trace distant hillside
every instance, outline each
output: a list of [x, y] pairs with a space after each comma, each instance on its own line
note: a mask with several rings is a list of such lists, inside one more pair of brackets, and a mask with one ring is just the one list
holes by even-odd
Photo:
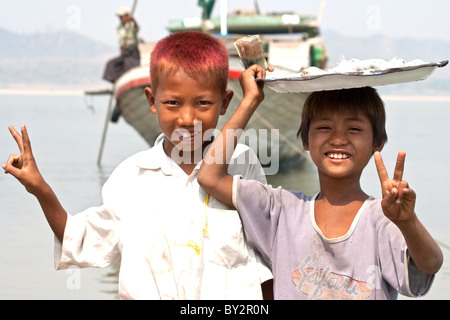
[[[117, 55], [119, 49], [95, 41], [76, 33], [67, 31], [48, 34], [41, 34], [21, 35], [0, 29], [0, 89], [11, 88], [46, 88], [89, 89], [103, 87], [108, 84], [102, 78], [103, 71], [107, 60]], [[323, 36], [330, 56], [328, 66], [334, 67], [342, 55], [347, 59], [356, 58], [360, 59], [381, 58], [388, 60], [395, 57], [406, 60], [421, 59], [427, 61], [438, 61], [450, 59], [450, 42], [434, 39], [395, 38], [380, 36], [374, 36], [363, 38], [343, 36], [328, 30], [323, 30]], [[403, 94], [450, 94], [450, 65], [437, 71], [425, 82], [383, 87], [384, 92], [389, 92]]]
[[23, 88], [27, 87], [38, 88], [52, 87], [81, 88], [92, 85], [101, 84], [101, 78], [106, 61], [119, 53], [117, 48], [102, 44], [72, 32], [59, 32], [48, 34], [19, 35], [0, 29], [0, 76], [0, 88]]
[[17, 58], [42, 58], [46, 57], [69, 58], [90, 58], [101, 55], [109, 54], [117, 49], [95, 41], [73, 32], [66, 31], [62, 31], [54, 33], [45, 34], [41, 33], [25, 35], [20, 35], [1, 29], [0, 30], [0, 45], [2, 49], [0, 52], [0, 59]]

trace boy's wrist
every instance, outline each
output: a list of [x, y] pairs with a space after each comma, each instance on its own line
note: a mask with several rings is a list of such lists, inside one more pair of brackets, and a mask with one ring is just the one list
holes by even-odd
[[36, 197], [39, 198], [44, 198], [53, 192], [51, 188], [46, 181], [42, 178], [41, 177], [40, 181], [31, 187], [30, 187], [28, 191]]
[[412, 216], [408, 219], [404, 220], [400, 220], [392, 221], [401, 231], [402, 233], [410, 231], [413, 231], [417, 226], [418, 219], [415, 212], [414, 212]]
[[245, 107], [251, 109], [257, 110], [256, 109], [263, 100], [263, 98], [259, 98], [258, 96], [248, 95], [244, 95], [244, 96], [241, 102], [242, 107], [243, 106], [247, 106]]

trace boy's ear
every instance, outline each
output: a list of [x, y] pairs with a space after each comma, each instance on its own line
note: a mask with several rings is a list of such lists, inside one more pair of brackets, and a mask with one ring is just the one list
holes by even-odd
[[384, 146], [385, 142], [384, 141], [378, 146], [374, 146], [373, 154], [374, 153], [377, 151], [381, 152]]
[[145, 90], [145, 94], [148, 102], [150, 106], [151, 112], [154, 114], [156, 114], [155, 99], [152, 89], [150, 87], [146, 87]]
[[[302, 144], [303, 148], [305, 151], [309, 151], [309, 143], [309, 139], [305, 139], [301, 138], [302, 141]], [[301, 137], [300, 130], [300, 128], [297, 134], [298, 139], [300, 137]], [[308, 140], [308, 141], [304, 141], [307, 140]]]
[[309, 145], [304, 143], [303, 144], [303, 148], [305, 151], [309, 151]]
[[233, 97], [234, 93], [232, 90], [228, 90], [227, 92], [226, 90], [225, 96], [223, 100], [220, 112], [220, 115], [224, 115], [225, 114], [228, 107]]

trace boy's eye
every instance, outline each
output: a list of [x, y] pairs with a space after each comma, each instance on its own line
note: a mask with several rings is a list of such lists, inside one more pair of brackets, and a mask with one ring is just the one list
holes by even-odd
[[349, 128], [349, 131], [354, 132], [359, 132], [362, 130], [360, 128], [356, 127], [353, 127]]
[[197, 103], [201, 106], [207, 106], [211, 104], [209, 101], [200, 101]]
[[177, 106], [179, 105], [178, 101], [174, 100], [166, 100], [168, 101], [163, 101], [163, 105], [165, 105], [169, 107]]

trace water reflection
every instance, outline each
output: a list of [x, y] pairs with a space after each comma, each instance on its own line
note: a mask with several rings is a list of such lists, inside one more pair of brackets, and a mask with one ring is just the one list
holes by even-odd
[[301, 191], [308, 195], [312, 195], [319, 191], [319, 185], [317, 173], [317, 170], [313, 163], [308, 159], [303, 158], [302, 161], [294, 165], [284, 166], [280, 166], [280, 171], [275, 175], [267, 176], [268, 183], [275, 187], [282, 186], [285, 190]]

